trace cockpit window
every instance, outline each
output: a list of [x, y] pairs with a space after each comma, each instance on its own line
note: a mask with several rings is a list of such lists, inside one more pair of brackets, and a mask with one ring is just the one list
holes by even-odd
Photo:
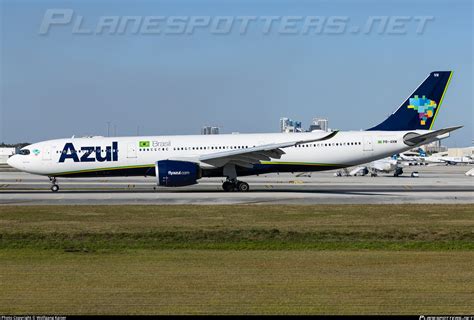
[[28, 155], [30, 154], [30, 150], [26, 149], [23, 149], [19, 151], [19, 154], [22, 155]]

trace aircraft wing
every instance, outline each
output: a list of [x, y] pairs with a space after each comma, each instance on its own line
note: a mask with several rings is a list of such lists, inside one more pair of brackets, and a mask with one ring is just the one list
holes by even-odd
[[249, 148], [232, 150], [202, 155], [198, 157], [199, 161], [212, 165], [216, 167], [221, 167], [229, 163], [248, 168], [252, 168], [253, 164], [257, 164], [261, 161], [268, 161], [272, 158], [280, 159], [285, 152], [282, 149], [295, 146], [297, 145], [327, 140], [335, 136], [339, 131], [335, 131], [316, 139], [304, 140], [298, 140], [287, 142], [262, 145]]
[[459, 163], [458, 161], [445, 159], [440, 158], [439, 161], [443, 163], [451, 164], [455, 164]]
[[454, 127], [450, 127], [438, 130], [433, 131], [425, 134], [419, 134], [411, 133], [405, 136], [404, 141], [406, 144], [411, 145], [416, 145], [428, 143], [435, 140], [440, 136], [444, 135], [450, 132], [458, 129], [464, 127], [462, 126], [458, 126]]

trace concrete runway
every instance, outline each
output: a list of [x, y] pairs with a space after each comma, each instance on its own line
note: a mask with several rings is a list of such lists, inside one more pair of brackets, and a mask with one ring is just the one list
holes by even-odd
[[[0, 204], [8, 205], [121, 204], [344, 204], [409, 203], [474, 203], [474, 178], [463, 174], [473, 166], [418, 166], [404, 168], [405, 175], [397, 178], [388, 175], [376, 177], [335, 177], [333, 171], [311, 173], [311, 177], [299, 177], [293, 174], [276, 174], [245, 177], [240, 178], [250, 184], [251, 191], [246, 193], [234, 192], [228, 193], [221, 190], [222, 179], [202, 179], [198, 185], [178, 188], [170, 188], [156, 187], [155, 177], [135, 177], [87, 179], [57, 179], [61, 189], [58, 193], [51, 192], [48, 178], [19, 172], [0, 172]], [[418, 171], [420, 176], [416, 178], [409, 177], [412, 171]]]

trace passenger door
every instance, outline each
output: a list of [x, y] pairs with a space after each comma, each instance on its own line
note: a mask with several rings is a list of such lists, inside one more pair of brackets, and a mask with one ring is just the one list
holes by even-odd
[[363, 151], [373, 151], [373, 141], [372, 136], [364, 136], [363, 139]]
[[48, 161], [52, 159], [52, 149], [49, 145], [48, 147], [45, 147], [42, 152], [42, 160]]
[[129, 142], [127, 146], [127, 158], [137, 158], [137, 143], [135, 142]]

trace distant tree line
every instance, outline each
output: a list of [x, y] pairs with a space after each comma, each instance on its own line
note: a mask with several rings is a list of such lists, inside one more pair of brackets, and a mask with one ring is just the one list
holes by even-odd
[[7, 148], [16, 148], [20, 149], [26, 146], [32, 144], [30, 143], [25, 142], [13, 144], [9, 144], [2, 142], [0, 143], [0, 147]]

